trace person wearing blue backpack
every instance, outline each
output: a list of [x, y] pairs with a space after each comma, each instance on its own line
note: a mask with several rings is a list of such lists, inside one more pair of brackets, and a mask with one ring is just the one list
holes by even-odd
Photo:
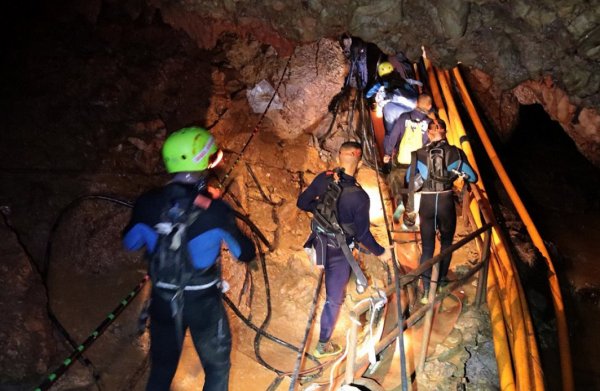
[[168, 391], [177, 368], [183, 345], [183, 337], [188, 328], [205, 373], [204, 391], [228, 391], [230, 365], [231, 337], [229, 325], [222, 299], [222, 289], [220, 267], [220, 254], [222, 242], [226, 244], [231, 254], [241, 262], [251, 262], [255, 257], [255, 248], [251, 239], [244, 235], [236, 225], [235, 216], [229, 205], [222, 200], [211, 198], [206, 180], [209, 170], [219, 162], [222, 156], [212, 135], [200, 127], [188, 127], [175, 132], [168, 137], [162, 148], [162, 155], [167, 172], [173, 175], [171, 181], [159, 188], [153, 189], [143, 194], [136, 200], [129, 223], [124, 230], [123, 243], [126, 249], [134, 251], [145, 247], [149, 264], [149, 272], [152, 282], [150, 313], [150, 349], [151, 367], [146, 391]]
[[[456, 228], [456, 214], [453, 190], [453, 183], [460, 176], [466, 182], [477, 182], [478, 176], [470, 165], [463, 151], [457, 147], [449, 144], [446, 138], [446, 123], [440, 119], [434, 119], [428, 126], [427, 135], [430, 142], [416, 151], [406, 173], [406, 179], [408, 183], [414, 183], [411, 187], [413, 191], [420, 191], [421, 197], [419, 209], [420, 227], [422, 246], [421, 264], [434, 256], [436, 232], [440, 232], [440, 252], [451, 246]], [[445, 285], [451, 259], [451, 253], [440, 262], [439, 276], [438, 281]], [[423, 273], [423, 294], [421, 302], [427, 304], [431, 275], [431, 269]], [[410, 218], [414, 221], [416, 214], [412, 209], [412, 200], [409, 200], [404, 219]], [[409, 197], [414, 197], [414, 192], [410, 192]], [[418, 182], [419, 186], [414, 184]]]

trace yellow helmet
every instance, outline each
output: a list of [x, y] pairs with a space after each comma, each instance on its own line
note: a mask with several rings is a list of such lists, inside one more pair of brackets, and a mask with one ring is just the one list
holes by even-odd
[[378, 68], [378, 75], [381, 77], [390, 74], [394, 69], [393, 65], [389, 62], [386, 61], [379, 64], [377, 70]]

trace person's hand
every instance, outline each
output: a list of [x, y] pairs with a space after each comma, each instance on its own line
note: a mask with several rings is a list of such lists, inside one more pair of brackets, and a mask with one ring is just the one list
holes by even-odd
[[390, 162], [391, 158], [391, 156], [389, 155], [384, 155], [383, 158], [383, 162], [386, 163], [386, 164]]
[[384, 252], [380, 255], [378, 257], [380, 261], [386, 262], [392, 258], [391, 247], [385, 247]]

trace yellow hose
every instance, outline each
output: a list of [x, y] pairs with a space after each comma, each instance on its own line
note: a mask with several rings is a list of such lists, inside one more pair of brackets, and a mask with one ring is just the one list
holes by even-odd
[[489, 139], [472, 101], [468, 93], [460, 72], [458, 68], [454, 68], [453, 74], [458, 85], [460, 93], [482, 143], [497, 173], [527, 230], [533, 242], [536, 247], [544, 257], [549, 270], [548, 276], [550, 288], [552, 295], [557, 323], [558, 338], [562, 373], [562, 383], [564, 391], [570, 391], [574, 390], [574, 385], [567, 324], [562, 297], [558, 280], [551, 258], [545, 245], [531, 218], [499, 159], [493, 146]]
[[[492, 251], [490, 259], [490, 270], [488, 274], [488, 306], [490, 310], [496, 357], [498, 365], [500, 385], [502, 390], [544, 390], [543, 377], [534, 331], [526, 300], [514, 264], [507, 249], [501, 233], [495, 226], [492, 230]], [[448, 139], [451, 144], [458, 145], [462, 148], [479, 177], [479, 182], [482, 189], [481, 177], [471, 147], [467, 140], [462, 121], [456, 107], [450, 88], [450, 74], [433, 68], [426, 58], [425, 63], [430, 80], [432, 94], [440, 112], [448, 117]], [[481, 227], [480, 207], [487, 221], [494, 222], [488, 203], [480, 191], [476, 191], [470, 206], [475, 222]], [[477, 190], [478, 186], [472, 186]]]

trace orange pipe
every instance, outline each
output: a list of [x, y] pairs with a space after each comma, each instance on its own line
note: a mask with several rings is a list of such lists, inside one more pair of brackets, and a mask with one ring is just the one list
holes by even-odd
[[487, 287], [487, 302], [490, 313], [490, 317], [494, 347], [497, 364], [501, 390], [516, 390], [516, 385], [512, 362], [511, 351], [505, 326], [507, 322], [504, 317], [501, 305], [500, 289], [496, 277], [495, 257], [490, 256], [490, 270], [488, 274]]
[[382, 117], [377, 116], [375, 111], [372, 111], [370, 116], [372, 120], [373, 128], [375, 136], [375, 141], [376, 141], [380, 158], [383, 158], [384, 149], [383, 148], [385, 134], [385, 130], [383, 121]]
[[483, 145], [497, 173], [527, 230], [534, 244], [544, 257], [550, 272], [548, 276], [557, 322], [558, 336], [562, 374], [562, 383], [564, 391], [570, 391], [574, 390], [574, 384], [570, 351], [570, 344], [568, 334], [568, 330], [562, 297], [558, 280], [551, 258], [545, 245], [531, 218], [499, 159], [493, 146], [489, 139], [472, 101], [470, 97], [458, 68], [454, 68], [453, 74], [458, 84], [460, 93]]
[[[501, 319], [506, 329], [501, 331], [497, 324], [493, 324], [494, 337], [496, 352], [502, 389], [510, 389], [516, 387], [520, 390], [544, 390], [543, 377], [539, 362], [539, 356], [533, 332], [533, 327], [525, 298], [517, 275], [501, 236], [495, 227], [492, 231], [495, 259], [490, 261], [492, 279], [488, 281], [488, 302], [492, 315], [493, 320]], [[449, 72], [435, 71], [429, 61], [425, 60], [433, 95], [437, 106], [441, 109], [439, 102], [446, 102], [449, 121], [448, 131], [449, 139], [459, 141], [465, 134], [463, 125], [452, 96], [449, 85]], [[477, 192], [470, 207], [476, 221], [480, 224], [479, 207], [484, 207], [482, 200], [481, 193]], [[479, 174], [473, 154], [468, 142], [463, 142], [460, 146], [468, 157], [475, 171]], [[441, 99], [438, 81], [445, 100]], [[492, 221], [493, 216], [486, 216], [488, 221]]]
[[[438, 110], [438, 115], [447, 125], [447, 127], [451, 127], [451, 123], [445, 108], [440, 90], [436, 79], [435, 72], [432, 66], [430, 61], [425, 60], [425, 66], [430, 82], [429, 86], [431, 90], [431, 93], [435, 106]], [[448, 138], [450, 144], [457, 145], [454, 139]]]

